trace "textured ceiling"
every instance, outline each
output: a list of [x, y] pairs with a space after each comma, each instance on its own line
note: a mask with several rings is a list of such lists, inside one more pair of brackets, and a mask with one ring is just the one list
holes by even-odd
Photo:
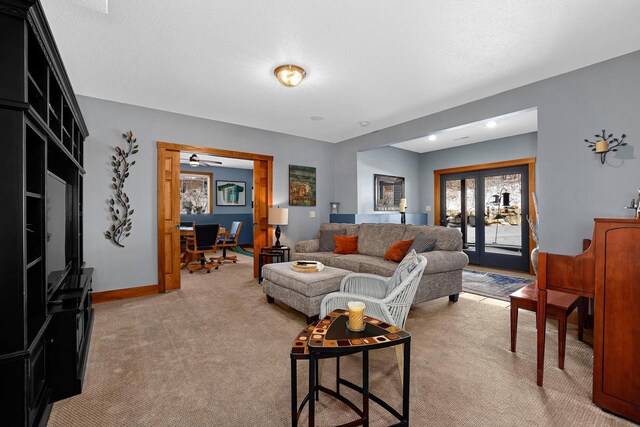
[[[537, 108], [529, 109], [458, 126], [434, 132], [427, 136], [394, 144], [393, 146], [418, 153], [422, 153], [482, 142], [537, 131]], [[493, 121], [496, 126], [490, 127], [486, 125]], [[430, 137], [436, 138], [430, 141]]]
[[[79, 94], [244, 125], [333, 142], [337, 142], [640, 49], [640, 1], [630, 0], [455, 0], [351, 0], [347, 1], [271, 0], [215, 1], [135, 0], [104, 0], [41, 0], [75, 90]], [[302, 66], [308, 70], [308, 78], [296, 89], [282, 87], [271, 73], [277, 65], [291, 62]], [[359, 121], [370, 121], [369, 127], [361, 127]], [[325, 117], [318, 121], [310, 120], [311, 115]]]

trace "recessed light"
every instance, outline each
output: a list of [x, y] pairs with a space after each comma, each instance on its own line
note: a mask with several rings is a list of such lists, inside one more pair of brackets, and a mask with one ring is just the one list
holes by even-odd
[[437, 139], [437, 135], [433, 134], [429, 136], [428, 139], [430, 141], [435, 141]]
[[311, 115], [310, 120], [315, 121], [320, 121], [324, 120], [324, 117], [320, 116], [312, 116]]
[[496, 127], [498, 123], [497, 122], [492, 120], [493, 121], [490, 121], [486, 123], [486, 127], [491, 128], [492, 128]]
[[368, 121], [360, 121], [359, 123], [361, 127], [365, 127], [369, 126], [370, 122]]

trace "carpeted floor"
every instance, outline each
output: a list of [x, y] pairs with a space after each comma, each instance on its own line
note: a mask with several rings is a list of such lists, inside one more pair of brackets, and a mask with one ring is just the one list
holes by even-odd
[[[96, 305], [96, 316], [83, 394], [55, 404], [49, 422], [50, 427], [103, 426], [290, 426], [289, 409], [290, 378], [289, 349], [295, 334], [304, 327], [304, 316], [280, 304], [268, 305], [260, 288], [251, 277], [252, 259], [240, 256], [240, 264], [223, 266], [218, 272], [183, 274], [183, 289], [168, 294]], [[411, 373], [411, 426], [579, 425], [583, 426], [628, 425], [625, 421], [602, 411], [591, 403], [592, 350], [588, 345], [577, 341], [575, 328], [569, 325], [565, 371], [557, 369], [557, 338], [554, 325], [549, 326], [545, 387], [535, 386], [535, 328], [533, 315], [521, 311], [517, 354], [509, 352], [509, 309], [462, 298], [455, 304], [444, 298], [413, 307], [406, 328], [413, 334]], [[382, 349], [371, 353], [371, 386], [373, 392], [399, 406], [401, 387], [393, 349]], [[334, 425], [351, 420], [353, 416], [329, 397], [321, 396], [318, 412], [318, 426]], [[342, 373], [351, 380], [359, 384], [359, 356], [351, 356], [344, 359]], [[391, 425], [392, 418], [372, 404], [372, 426]], [[332, 384], [334, 362], [327, 361], [323, 372], [325, 384]], [[299, 389], [304, 389], [307, 367], [301, 362], [299, 372]]]

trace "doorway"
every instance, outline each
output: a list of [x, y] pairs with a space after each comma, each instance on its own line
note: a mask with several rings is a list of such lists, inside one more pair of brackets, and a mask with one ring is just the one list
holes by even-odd
[[[170, 290], [180, 289], [180, 178], [180, 152], [192, 152], [226, 158], [248, 160], [253, 161], [253, 223], [245, 225], [253, 228], [253, 253], [260, 253], [260, 248], [271, 245], [273, 232], [268, 223], [268, 208], [272, 205], [273, 157], [266, 155], [170, 143], [157, 141], [157, 147], [158, 159], [157, 163], [158, 171], [158, 184], [157, 188], [158, 208], [158, 286], [161, 293]], [[258, 260], [254, 256], [253, 277], [258, 277]]]
[[468, 255], [471, 264], [524, 271], [530, 271], [530, 251], [533, 247], [530, 239], [527, 219], [532, 201], [531, 193], [535, 191], [535, 159], [523, 159], [519, 160], [435, 171], [436, 195], [436, 223], [443, 226], [459, 228], [462, 234], [464, 252]]

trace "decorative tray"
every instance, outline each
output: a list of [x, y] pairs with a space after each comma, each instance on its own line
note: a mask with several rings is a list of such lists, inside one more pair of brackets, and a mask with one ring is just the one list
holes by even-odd
[[306, 261], [303, 260], [299, 261], [294, 261], [291, 266], [291, 269], [298, 272], [308, 273], [312, 273], [321, 271], [326, 267], [321, 262], [313, 261]]

